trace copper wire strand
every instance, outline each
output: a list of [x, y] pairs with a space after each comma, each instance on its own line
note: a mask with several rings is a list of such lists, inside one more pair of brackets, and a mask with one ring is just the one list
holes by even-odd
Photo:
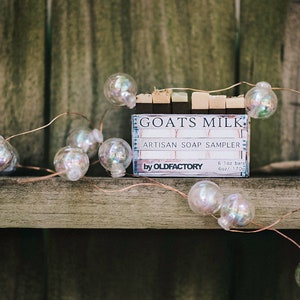
[[[275, 228], [271, 227], [273, 228], [266, 229], [272, 231], [273, 231], [285, 238], [291, 242], [299, 248], [300, 248], [300, 246], [296, 241], [284, 234], [279, 230]], [[255, 222], [251, 222], [255, 225], [261, 227], [262, 227], [264, 226]]]
[[288, 240], [292, 243], [297, 247], [300, 249], [300, 244], [298, 244], [295, 240], [284, 234], [282, 232], [275, 228], [271, 228], [270, 230], [274, 231], [278, 234], [282, 236], [284, 238]]
[[151, 178], [144, 176], [136, 176], [132, 174], [127, 173], [128, 176], [136, 178], [142, 178], [149, 181], [153, 182], [159, 186], [171, 191], [172, 191], [179, 194], [181, 196], [186, 199], [188, 198], [188, 195], [181, 191], [169, 185], [164, 184], [152, 178]]
[[151, 181], [164, 188], [167, 190], [169, 190], [179, 194], [181, 196], [186, 199], [188, 198], [188, 195], [185, 193], [179, 190], [172, 186], [164, 184], [152, 178], [144, 177], [143, 176], [140, 178], [143, 178], [149, 181]]
[[300, 207], [296, 209], [291, 211], [282, 216], [270, 225], [266, 226], [261, 225], [252, 221], [251, 224], [253, 224], [261, 228], [257, 229], [251, 230], [244, 230], [232, 229], [228, 230], [231, 232], [240, 233], [252, 234], [250, 233], [257, 233], [262, 232], [268, 230], [273, 231], [280, 235], [291, 242], [297, 247], [300, 249], [300, 244], [297, 243], [297, 242], [274, 227], [276, 225], [285, 219], [289, 216], [299, 211], [300, 211]]
[[56, 172], [52, 174], [44, 176], [34, 178], [30, 178], [22, 180], [17, 180], [18, 184], [24, 184], [38, 182], [46, 180], [51, 178], [54, 177], [64, 174], [65, 174], [65, 170], [64, 172]]
[[90, 166], [96, 165], [96, 164], [100, 163], [100, 160], [98, 159], [90, 163]]
[[240, 81], [242, 82], [239, 82], [224, 88], [215, 90], [204, 90], [192, 88], [174, 88], [174, 87], [162, 89], [154, 89], [157, 91], [174, 90], [186, 90], [198, 92], [212, 93], [224, 91], [229, 90], [237, 86], [244, 84], [254, 87], [256, 85], [245, 81]]
[[111, 193], [120, 192], [126, 191], [133, 188], [143, 186], [155, 186], [164, 188], [164, 189], [172, 191], [177, 193], [184, 198], [187, 198], [187, 195], [179, 190], [171, 186], [161, 183], [160, 182], [150, 178], [141, 176], [135, 176], [131, 174], [126, 174], [132, 177], [144, 178], [145, 179], [152, 182], [145, 183], [147, 182], [142, 183], [138, 183], [130, 185], [120, 189], [110, 189], [112, 190], [103, 189], [98, 186], [94, 184], [94, 188], [95, 187], [103, 192], [107, 193]]
[[[156, 89], [155, 87], [155, 91], [162, 92], [160, 91], [171, 90], [186, 90], [198, 92], [213, 93], [220, 92], [224, 91], [229, 90], [237, 86], [245, 84], [252, 87], [256, 86], [256, 84], [250, 83], [246, 81], [241, 81], [239, 82], [224, 88], [215, 90], [204, 90], [192, 88], [174, 88], [174, 87], [162, 89]], [[300, 94], [300, 91], [294, 89], [281, 87], [271, 87], [272, 90], [287, 91], [289, 91], [295, 93]]]
[[300, 91], [294, 89], [288, 88], [274, 87], [271, 89], [273, 90], [288, 91], [295, 93], [300, 94]]
[[152, 183], [135, 183], [137, 184], [133, 184], [120, 189], [112, 189], [110, 190], [101, 188], [95, 184], [93, 184], [94, 187], [101, 191], [105, 193], [114, 193], [126, 191], [136, 187], [143, 186], [159, 186], [158, 184]]
[[[273, 227], [285, 219], [289, 216], [299, 211], [300, 211], [300, 207], [291, 211], [290, 211], [282, 216], [274, 222], [271, 224], [258, 229], [251, 230], [247, 231], [239, 230], [232, 229], [231, 231], [235, 232], [252, 233], [258, 233], [267, 230], [271, 229]], [[252, 224], [256, 225], [255, 223]]]
[[103, 131], [104, 121], [105, 117], [109, 114], [108, 113], [112, 111], [121, 108], [117, 106], [111, 106], [111, 107], [106, 109], [102, 115], [100, 119], [99, 129], [101, 133]]
[[58, 119], [63, 116], [68, 115], [77, 115], [89, 121], [89, 119], [87, 117], [80, 113], [76, 112], [65, 112], [63, 113], [62, 113], [53, 118], [50, 122], [40, 127], [30, 130], [20, 133], [13, 135], [7, 138], [6, 137], [6, 141], [8, 141], [13, 138], [24, 135], [32, 133], [43, 129], [48, 127], [49, 126]]
[[52, 174], [56, 173], [55, 171], [48, 168], [46, 168], [35, 166], [27, 166], [19, 164], [17, 166], [18, 168], [22, 168], [31, 170], [40, 171], [44, 171]]
[[214, 214], [210, 214], [210, 216], [216, 220], [219, 218], [214, 215]]
[[111, 111], [111, 108], [109, 108], [105, 110], [100, 119], [100, 122], [99, 129], [102, 134], [103, 129], [105, 116]]

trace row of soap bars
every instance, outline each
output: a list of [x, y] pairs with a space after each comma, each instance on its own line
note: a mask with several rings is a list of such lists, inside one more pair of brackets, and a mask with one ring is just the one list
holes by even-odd
[[189, 101], [188, 92], [174, 92], [171, 90], [167, 89], [165, 90], [156, 90], [151, 94], [141, 94], [137, 95], [136, 104], [136, 114], [172, 114], [245, 114], [245, 103], [244, 96], [232, 97], [226, 97], [226, 95], [211, 95], [205, 92], [191, 92], [191, 101]]

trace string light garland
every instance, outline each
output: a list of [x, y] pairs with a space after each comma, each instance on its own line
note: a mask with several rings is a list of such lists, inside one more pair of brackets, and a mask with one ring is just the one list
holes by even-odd
[[[132, 150], [130, 146], [125, 140], [115, 137], [104, 140], [102, 130], [106, 111], [103, 115], [99, 129], [79, 128], [71, 132], [66, 141], [66, 146], [58, 150], [54, 158], [55, 171], [45, 168], [51, 175], [19, 181], [19, 183], [31, 182], [56, 176], [60, 176], [69, 181], [77, 181], [84, 177], [90, 166], [90, 160], [98, 152], [99, 163], [115, 178], [124, 176], [132, 160]], [[264, 227], [254, 223], [255, 211], [254, 205], [240, 194], [231, 194], [225, 197], [220, 187], [212, 181], [206, 180], [199, 181], [192, 186], [187, 195], [173, 187], [161, 183], [156, 180], [147, 178], [149, 182], [135, 184], [119, 190], [107, 190], [94, 186], [99, 190], [105, 193], [125, 191], [129, 189], [141, 186], [157, 186], [177, 193], [187, 200], [189, 206], [192, 211], [203, 216], [207, 215], [213, 217], [223, 229], [233, 232], [248, 233], [255, 233], [267, 230], [272, 230], [290, 241], [300, 249], [300, 245], [273, 227], [290, 215], [300, 211], [300, 207], [288, 213], [270, 225]], [[231, 89], [239, 85], [246, 84], [252, 87], [245, 95], [245, 108], [248, 115], [253, 118], [260, 119], [268, 118], [274, 114], [277, 108], [277, 97], [273, 90], [286, 90], [300, 94], [300, 92], [292, 89], [284, 88], [272, 88], [270, 84], [264, 81], [253, 84], [242, 81], [222, 89], [207, 91], [190, 88], [177, 88], [159, 89], [154, 91], [175, 90], [188, 90], [202, 92], [215, 93]], [[123, 73], [118, 73], [110, 76], [104, 84], [104, 94], [107, 100], [115, 106], [125, 106], [132, 110], [136, 104], [137, 85], [135, 81], [130, 75]], [[16, 149], [8, 142], [13, 138], [38, 131], [51, 125], [59, 118], [65, 115], [72, 114], [85, 118], [82, 114], [75, 112], [66, 112], [57, 116], [44, 126], [5, 138], [0, 135], [0, 175], [6, 175], [15, 171], [17, 167], [25, 167], [19, 164], [19, 156]], [[247, 226], [252, 223], [260, 228], [255, 230], [240, 230], [236, 228]], [[296, 267], [295, 276], [296, 282], [300, 287], [300, 264]], [[38, 167], [27, 167], [34, 170], [41, 169]]]
[[[118, 189], [104, 189], [94, 184], [93, 185], [96, 189], [104, 193], [121, 193], [131, 189], [146, 186], [155, 186], [178, 194], [187, 201], [190, 208], [193, 212], [203, 217], [211, 217], [215, 219], [223, 229], [231, 232], [240, 233], [257, 233], [269, 230], [273, 231], [290, 241], [300, 250], [300, 245], [295, 241], [276, 229], [274, 227], [288, 217], [300, 211], [300, 207], [288, 212], [275, 221], [271, 224], [264, 226], [254, 222], [255, 208], [252, 203], [239, 194], [231, 194], [225, 198], [221, 188], [215, 183], [209, 180], [199, 181], [192, 186], [188, 194], [181, 191], [172, 186], [162, 183], [155, 179], [146, 177], [140, 177], [150, 182], [137, 183]], [[251, 224], [259, 229], [248, 230], [238, 229], [238, 227], [244, 227]], [[228, 218], [225, 223], [226, 225], [230, 224], [230, 226], [222, 226], [219, 221], [223, 217]], [[137, 177], [130, 174], [127, 175]], [[217, 213], [221, 211], [221, 215]]]

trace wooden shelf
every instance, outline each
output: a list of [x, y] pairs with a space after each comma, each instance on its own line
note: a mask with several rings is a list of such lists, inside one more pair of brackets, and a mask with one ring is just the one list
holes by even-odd
[[[24, 228], [138, 228], [176, 229], [215, 229], [219, 227], [215, 219], [209, 216], [202, 216], [194, 214], [189, 208], [186, 199], [174, 192], [157, 186], [137, 186], [126, 191], [111, 193], [104, 193], [95, 186], [106, 189], [120, 189], [137, 183], [150, 182], [145, 179], [122, 178], [118, 179], [106, 178], [89, 178], [76, 182], [69, 182], [59, 178], [54, 178], [49, 180], [23, 184], [18, 183], [25, 178], [4, 177], [0, 179], [0, 227], [5, 228], [13, 227]], [[211, 179], [222, 187], [225, 195], [239, 192], [254, 203], [256, 208], [255, 222], [265, 225], [270, 224], [288, 212], [299, 207], [300, 177], [273, 177], [271, 178], [223, 179]], [[159, 182], [175, 187], [184, 193], [188, 193], [190, 187], [197, 181], [202, 179], [190, 178], [186, 179], [180, 178], [172, 178], [163, 179], [159, 178]], [[300, 211], [282, 221], [275, 228], [300, 229]]]

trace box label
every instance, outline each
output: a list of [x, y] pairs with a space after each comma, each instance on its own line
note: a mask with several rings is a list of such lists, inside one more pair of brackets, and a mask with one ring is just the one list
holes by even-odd
[[250, 129], [249, 120], [247, 115], [217, 115], [193, 114], [189, 115], [165, 114], [134, 114], [132, 119], [133, 170], [135, 175], [143, 176], [172, 177], [245, 177], [249, 176], [249, 143]]

